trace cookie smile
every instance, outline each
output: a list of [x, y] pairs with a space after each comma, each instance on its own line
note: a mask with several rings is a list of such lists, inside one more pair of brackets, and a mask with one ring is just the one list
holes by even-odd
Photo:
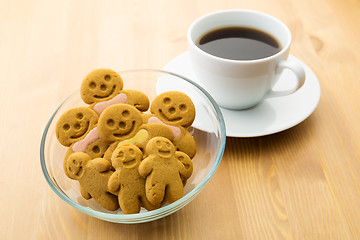
[[70, 137], [72, 139], [76, 139], [82, 137], [85, 133], [86, 135], [87, 130], [88, 132], [89, 126], [89, 121], [86, 122], [86, 128], [85, 126], [84, 131], [82, 131], [79, 133]]
[[128, 167], [131, 166], [135, 165], [136, 164], [136, 160], [134, 159], [126, 161], [125, 162], [124, 160], [123, 165]]
[[108, 95], [102, 96], [98, 95], [94, 95], [94, 97], [100, 99], [105, 98], [110, 96], [114, 93], [116, 86], [117, 85], [114, 85], [110, 92], [111, 93], [106, 94]]
[[166, 158], [170, 157], [171, 156], [171, 152], [170, 151], [166, 151], [160, 150], [158, 151], [159, 155], [160, 156]]
[[159, 114], [160, 114], [162, 118], [166, 119], [167, 121], [174, 122], [179, 121], [183, 118], [181, 117], [173, 118], [169, 118], [163, 113], [161, 109], [159, 109]]

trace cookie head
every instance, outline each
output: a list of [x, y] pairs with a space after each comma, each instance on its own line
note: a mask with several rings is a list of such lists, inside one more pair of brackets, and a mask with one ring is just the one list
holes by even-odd
[[142, 157], [142, 153], [140, 149], [134, 145], [132, 144], [125, 144], [127, 145], [122, 145], [122, 146], [115, 149], [112, 156], [112, 165], [113, 165], [115, 169], [123, 168], [130, 169], [135, 168], [141, 163]]
[[139, 129], [142, 123], [141, 112], [134, 107], [126, 104], [115, 104], [105, 109], [100, 116], [98, 126], [98, 131], [100, 138], [101, 138], [108, 142], [121, 141], [133, 137]]
[[146, 147], [146, 153], [149, 155], [153, 154], [165, 159], [169, 159], [173, 157], [176, 151], [176, 149], [172, 142], [168, 139], [164, 137], [155, 137], [150, 140], [149, 141]]
[[153, 101], [151, 105], [151, 113], [155, 114], [155, 115], [165, 123], [171, 125], [177, 125], [187, 127], [191, 125], [195, 118], [195, 107], [193, 103], [189, 97], [185, 94], [181, 92], [174, 91], [170, 91], [161, 94], [156, 97]]
[[111, 99], [117, 95], [122, 90], [123, 86], [123, 81], [119, 74], [112, 70], [108, 69], [96, 69], [87, 75], [82, 82], [80, 90], [81, 97], [85, 103], [90, 104], [98, 102], [105, 101]]
[[84, 168], [87, 162], [87, 161], [91, 160], [91, 157], [85, 153], [79, 152], [74, 152], [76, 153], [72, 153], [67, 159], [65, 163], [65, 167], [66, 175], [72, 179], [78, 180], [79, 179], [83, 176], [84, 172]]
[[56, 129], [56, 135], [60, 143], [65, 146], [69, 146], [74, 143], [84, 138], [92, 128], [94, 128], [98, 121], [98, 116], [94, 111], [87, 107], [78, 107], [69, 110], [62, 114], [57, 122]]

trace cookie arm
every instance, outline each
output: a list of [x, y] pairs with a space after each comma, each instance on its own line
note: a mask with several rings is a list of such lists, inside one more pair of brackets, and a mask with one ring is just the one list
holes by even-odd
[[150, 156], [146, 158], [140, 163], [139, 167], [138, 171], [139, 169], [139, 174], [143, 177], [145, 178], [146, 177], [150, 174], [153, 168], [153, 158]]
[[120, 190], [121, 183], [120, 182], [119, 174], [117, 171], [113, 173], [109, 179], [108, 184], [108, 188], [109, 192], [114, 194], [117, 195], [118, 195], [118, 194]]
[[149, 98], [142, 92], [135, 90], [122, 90], [121, 92], [126, 94], [127, 98], [127, 99], [126, 103], [133, 106], [139, 110], [143, 112], [147, 111], [149, 107], [150, 103]]
[[175, 157], [180, 164], [179, 165], [179, 172], [182, 177], [188, 179], [191, 175], [193, 171], [193, 164], [189, 156], [182, 152], [178, 151], [175, 153]]
[[181, 136], [173, 140], [174, 145], [181, 151], [187, 154], [191, 159], [195, 156], [196, 152], [196, 145], [195, 141], [193, 137], [188, 131], [187, 129], [183, 128], [181, 130]]
[[97, 171], [101, 173], [101, 172], [105, 172], [109, 170], [110, 170], [111, 166], [110, 162], [107, 160], [103, 158], [97, 158], [95, 159], [94, 159], [89, 162], [90, 166], [94, 167]]

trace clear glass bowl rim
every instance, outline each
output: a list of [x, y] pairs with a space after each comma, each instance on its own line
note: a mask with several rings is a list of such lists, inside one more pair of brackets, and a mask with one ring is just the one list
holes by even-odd
[[48, 131], [53, 119], [59, 110], [68, 99], [78, 92], [77, 90], [63, 101], [50, 118], [46, 126], [42, 136], [40, 148], [40, 160], [42, 171], [49, 185], [58, 196], [73, 207], [83, 212], [98, 218], [115, 222], [120, 221], [124, 221], [124, 223], [132, 223], [150, 221], [166, 216], [172, 213], [172, 209], [181, 208], [190, 202], [200, 191], [207, 183], [215, 172], [220, 163], [221, 160], [224, 153], [226, 140], [226, 130], [223, 116], [219, 107], [210, 94], [198, 84], [187, 78], [178, 74], [167, 71], [156, 69], [132, 69], [128, 70], [117, 71], [120, 75], [122, 73], [141, 72], [155, 72], [172, 75], [188, 82], [200, 90], [210, 101], [216, 112], [220, 125], [220, 142], [219, 149], [215, 158], [215, 163], [207, 175], [201, 182], [201, 183], [179, 200], [155, 210], [134, 214], [117, 214], [100, 212], [83, 206], [73, 201], [65, 195], [58, 188], [52, 180], [47, 170], [44, 151], [45, 151], [45, 142]]

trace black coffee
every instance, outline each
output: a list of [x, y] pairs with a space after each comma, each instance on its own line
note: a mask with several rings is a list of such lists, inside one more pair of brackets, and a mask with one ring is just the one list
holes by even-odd
[[223, 58], [235, 60], [252, 60], [259, 59], [271, 56], [277, 53], [281, 50], [281, 45], [274, 37], [267, 33], [253, 28], [243, 27], [225, 27], [223, 28], [216, 29], [209, 32], [200, 37], [196, 44], [202, 50], [212, 55]]

